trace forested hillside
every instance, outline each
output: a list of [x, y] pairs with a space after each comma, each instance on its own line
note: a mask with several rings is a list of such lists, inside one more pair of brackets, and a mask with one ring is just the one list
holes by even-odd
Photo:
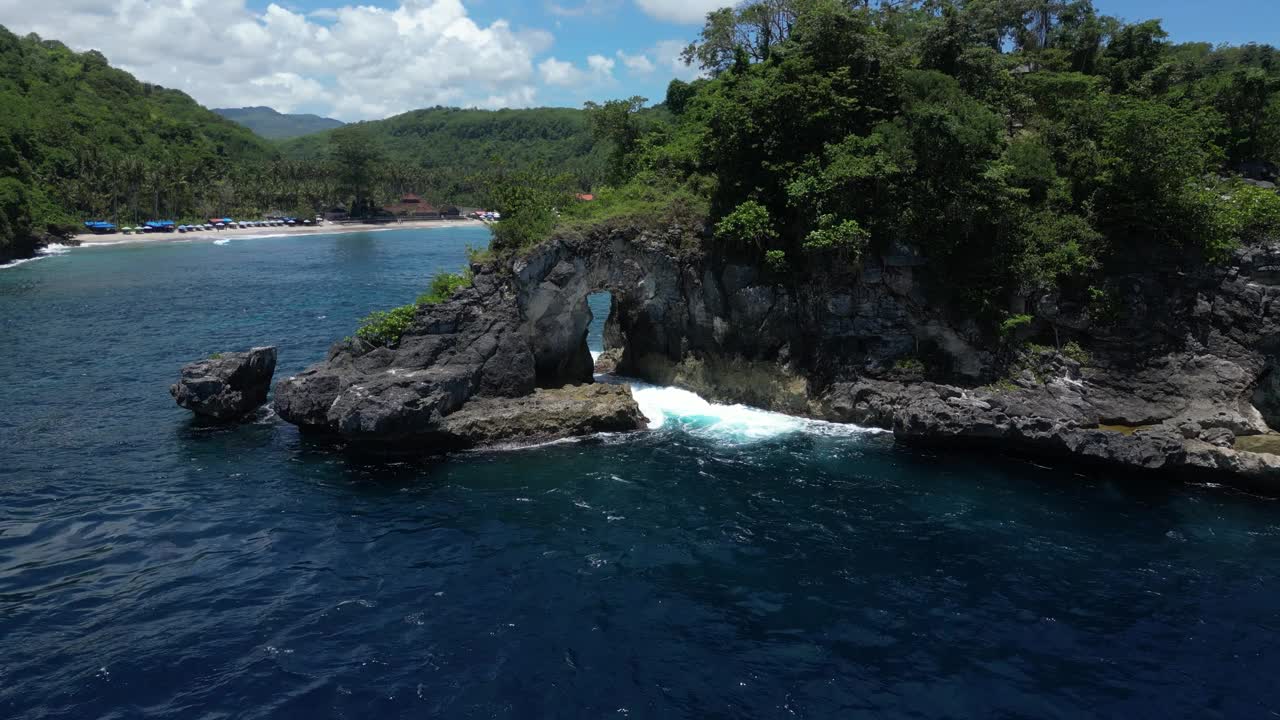
[[[720, 250], [767, 266], [779, 282], [815, 282], [859, 273], [869, 256], [924, 254], [934, 278], [938, 305], [1010, 332], [1035, 321], [1022, 308], [1039, 292], [1089, 300], [1099, 315], [1115, 312], [1111, 282], [1125, 268], [1221, 262], [1237, 245], [1280, 236], [1280, 201], [1271, 184], [1280, 155], [1280, 52], [1265, 44], [1235, 47], [1171, 43], [1157, 20], [1130, 24], [1099, 14], [1088, 0], [984, 0], [866, 4], [826, 0], [767, 0], [713, 13], [687, 56], [710, 74], [707, 80], [673, 83], [666, 99], [671, 121], [645, 117], [633, 100], [614, 101], [590, 111], [598, 135], [609, 143], [611, 184], [595, 203], [576, 203], [561, 221], [582, 222], [627, 212], [651, 215], [674, 201], [707, 209]], [[534, 242], [548, 226], [538, 209], [556, 202], [523, 202], [498, 228], [499, 248]]]
[[344, 125], [342, 121], [312, 114], [291, 114], [281, 113], [269, 107], [257, 106], [237, 108], [214, 108], [214, 112], [249, 129], [261, 137], [272, 140], [284, 140], [340, 127]]
[[110, 65], [98, 52], [75, 53], [56, 41], [45, 41], [33, 35], [20, 38], [0, 26], [0, 177], [0, 258], [24, 254], [51, 226], [80, 222], [83, 213], [107, 216], [123, 207], [146, 207], [148, 212], [173, 212], [182, 203], [197, 203], [212, 179], [226, 174], [231, 165], [270, 159], [277, 151], [248, 130], [213, 113], [180, 92], [142, 83]]
[[[602, 179], [606, 165], [604, 152], [597, 147], [585, 112], [567, 108], [547, 108], [493, 111], [449, 108], [433, 108], [409, 112], [385, 120], [360, 123], [351, 127], [362, 133], [389, 165], [410, 168], [425, 173], [429, 187], [420, 191], [437, 198], [458, 202], [478, 202], [480, 193], [474, 179], [492, 166], [496, 160], [513, 169], [539, 166], [568, 175], [575, 188], [589, 189]], [[280, 146], [286, 157], [298, 160], [314, 160], [327, 157], [332, 131], [284, 141]]]

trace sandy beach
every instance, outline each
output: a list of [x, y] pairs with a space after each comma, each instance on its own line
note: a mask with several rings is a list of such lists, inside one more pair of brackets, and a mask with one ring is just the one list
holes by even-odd
[[395, 223], [377, 224], [340, 224], [326, 222], [317, 226], [240, 228], [210, 231], [137, 234], [112, 233], [106, 234], [78, 234], [77, 239], [82, 246], [129, 244], [142, 244], [164, 242], [213, 240], [233, 238], [276, 237], [299, 235], [338, 234], [405, 229], [422, 229], [468, 227], [483, 227], [486, 223], [471, 219], [442, 221], [436, 220], [409, 220]]

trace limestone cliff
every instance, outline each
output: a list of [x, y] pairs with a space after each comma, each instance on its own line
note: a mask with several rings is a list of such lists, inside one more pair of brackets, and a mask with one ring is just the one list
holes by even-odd
[[1280, 457], [1234, 450], [1236, 437], [1267, 436], [1280, 422], [1280, 381], [1273, 368], [1280, 329], [1271, 305], [1280, 292], [1280, 246], [1244, 250], [1227, 266], [1190, 273], [1155, 266], [1110, 279], [1112, 317], [1099, 318], [1097, 309], [1052, 296], [1033, 298], [1027, 310], [1062, 343], [1083, 349], [1065, 355], [1050, 346], [1016, 353], [938, 299], [925, 280], [926, 261], [905, 245], [864, 260], [857, 271], [779, 278], [704, 244], [700, 227], [615, 224], [561, 235], [508, 262], [477, 269], [475, 286], [443, 305], [423, 309], [399, 348], [367, 351], [347, 342], [334, 347], [327, 362], [279, 386], [276, 406], [288, 420], [345, 434], [394, 437], [433, 426], [472, 397], [519, 397], [543, 389], [590, 382], [593, 366], [586, 344], [589, 293], [608, 290], [614, 298], [605, 340], [621, 374], [688, 388], [709, 397], [827, 419], [887, 427], [907, 441], [988, 442], [1015, 450], [1061, 454], [1148, 468], [1214, 469], [1265, 481], [1280, 474]]

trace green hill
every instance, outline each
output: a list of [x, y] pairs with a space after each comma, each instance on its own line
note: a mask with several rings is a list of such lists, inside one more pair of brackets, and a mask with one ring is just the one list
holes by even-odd
[[213, 112], [248, 128], [261, 137], [272, 140], [285, 140], [340, 127], [345, 124], [338, 120], [311, 114], [289, 114], [281, 113], [269, 107], [257, 106], [238, 108], [214, 108]]
[[111, 67], [103, 55], [95, 51], [76, 53], [60, 43], [31, 35], [21, 38], [0, 26], [0, 258], [27, 255], [52, 224], [76, 223], [89, 216], [110, 217], [131, 209], [132, 213], [172, 214], [198, 206], [211, 178], [224, 176], [233, 165], [272, 159], [278, 151], [252, 132], [204, 108], [182, 92], [140, 82], [129, 74]]
[[[436, 107], [414, 111], [383, 120], [360, 123], [346, 127], [356, 128], [375, 145], [380, 154], [392, 163], [426, 168], [434, 177], [437, 193], [462, 203], [475, 195], [469, 179], [491, 166], [495, 158], [512, 167], [519, 168], [540, 165], [556, 172], [570, 174], [575, 184], [587, 190], [602, 180], [607, 160], [607, 149], [598, 146], [593, 138], [587, 114], [581, 110], [565, 108], [545, 108], [493, 111]], [[286, 157], [297, 160], [317, 160], [328, 156], [331, 131], [285, 141], [278, 146]]]

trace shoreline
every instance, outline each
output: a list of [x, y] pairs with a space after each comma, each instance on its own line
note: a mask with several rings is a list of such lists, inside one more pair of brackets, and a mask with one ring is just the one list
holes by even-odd
[[337, 224], [327, 223], [316, 226], [241, 228], [181, 233], [128, 234], [120, 233], [76, 235], [79, 247], [112, 246], [128, 244], [148, 244], [194, 240], [214, 240], [232, 238], [252, 239], [298, 235], [326, 235], [406, 229], [435, 229], [457, 227], [487, 227], [487, 223], [471, 219], [456, 220], [409, 220], [395, 223], [375, 224]]

